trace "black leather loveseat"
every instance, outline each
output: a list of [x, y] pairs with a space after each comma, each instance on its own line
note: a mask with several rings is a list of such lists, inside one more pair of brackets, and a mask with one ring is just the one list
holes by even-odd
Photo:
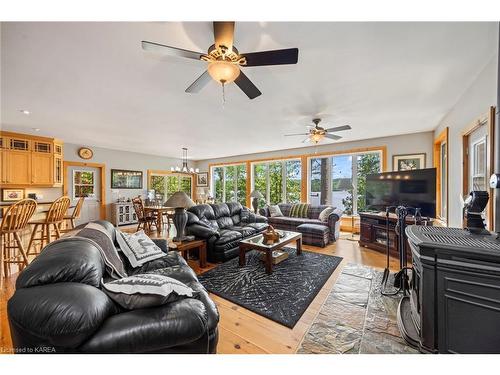
[[[176, 251], [168, 251], [166, 240], [156, 240], [157, 245], [166, 253], [164, 257], [149, 262], [138, 268], [133, 269], [124, 261], [128, 275], [150, 272], [162, 274], [179, 280], [198, 292], [196, 298], [186, 298], [160, 306], [134, 310], [124, 310], [112, 301], [99, 287], [105, 270], [104, 262], [97, 247], [89, 242], [75, 237], [45, 249], [17, 278], [15, 293], [8, 302], [8, 314], [14, 350], [21, 353], [43, 352], [104, 353], [215, 353], [218, 339], [218, 326], [219, 315], [216, 307], [192, 270]], [[115, 231], [110, 222], [98, 221], [105, 226], [111, 236], [115, 239]]]
[[235, 202], [228, 202], [230, 203], [196, 205], [188, 209], [188, 218], [186, 230], [187, 234], [203, 239], [207, 240], [207, 253], [209, 261], [216, 262], [223, 262], [239, 255], [239, 244], [241, 240], [250, 237], [263, 231], [267, 228], [267, 218], [256, 215], [239, 203]]

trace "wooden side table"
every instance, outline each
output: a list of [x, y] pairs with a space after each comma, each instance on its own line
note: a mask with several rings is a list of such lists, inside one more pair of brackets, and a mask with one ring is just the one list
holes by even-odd
[[207, 246], [205, 240], [193, 240], [195, 241], [176, 242], [172, 242], [168, 245], [174, 250], [179, 251], [187, 262], [189, 251], [194, 249], [198, 249], [199, 253], [199, 263], [201, 268], [205, 268], [207, 265]]

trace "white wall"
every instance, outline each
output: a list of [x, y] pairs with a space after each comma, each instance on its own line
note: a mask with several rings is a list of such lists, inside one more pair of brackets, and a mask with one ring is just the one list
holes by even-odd
[[462, 95], [455, 105], [444, 117], [439, 123], [435, 131], [435, 137], [447, 127], [449, 127], [449, 153], [448, 157], [449, 167], [449, 213], [448, 226], [461, 227], [462, 223], [462, 208], [460, 196], [462, 193], [462, 177], [463, 173], [462, 160], [462, 132], [475, 120], [481, 116], [488, 113], [490, 106], [496, 106], [497, 84], [497, 57], [496, 53], [487, 63], [482, 71], [466, 91]]
[[[107, 210], [107, 218], [110, 219], [110, 205], [115, 197], [112, 195], [111, 186], [111, 169], [122, 169], [143, 171], [143, 189], [120, 189], [120, 195], [128, 198], [132, 198], [141, 195], [145, 196], [147, 189], [147, 169], [166, 170], [170, 170], [170, 166], [182, 164], [180, 159], [129, 152], [95, 147], [91, 147], [94, 153], [93, 157], [89, 162], [105, 164], [106, 170], [105, 183]], [[77, 151], [82, 145], [68, 143], [64, 143], [64, 161], [72, 161], [85, 162], [78, 156]]]
[[305, 154], [323, 153], [331, 151], [335, 152], [357, 148], [383, 146], [387, 146], [388, 169], [392, 171], [392, 156], [400, 154], [421, 153], [426, 153], [426, 167], [432, 167], [433, 132], [424, 132], [412, 134], [401, 135], [348, 142], [338, 142], [314, 146], [260, 153], [251, 154], [215, 159], [197, 161], [196, 165], [201, 172], [208, 171], [208, 163], [218, 163], [233, 162], [245, 160], [260, 159], [300, 155]]

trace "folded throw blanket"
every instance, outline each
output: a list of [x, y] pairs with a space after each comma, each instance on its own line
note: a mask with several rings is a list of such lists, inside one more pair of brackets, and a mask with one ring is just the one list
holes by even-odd
[[101, 225], [97, 223], [88, 223], [64, 234], [57, 242], [68, 240], [74, 237], [84, 238], [95, 245], [100, 251], [108, 273], [113, 279], [120, 279], [128, 276], [125, 270], [125, 268], [111, 237], [105, 228]]

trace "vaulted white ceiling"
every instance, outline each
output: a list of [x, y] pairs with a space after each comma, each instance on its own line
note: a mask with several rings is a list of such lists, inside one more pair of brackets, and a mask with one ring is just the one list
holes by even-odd
[[[191, 159], [203, 159], [304, 146], [302, 137], [283, 137], [287, 133], [301, 132], [314, 116], [323, 117], [325, 126], [350, 124], [353, 130], [342, 133], [345, 141], [432, 130], [495, 54], [497, 24], [490, 23], [236, 23], [235, 46], [242, 52], [299, 47], [298, 65], [245, 68], [245, 73], [264, 94], [251, 101], [233, 84], [226, 88], [227, 103], [222, 107], [221, 87], [213, 81], [198, 94], [187, 94], [183, 91], [205, 70], [205, 63], [176, 57], [162, 57], [142, 51], [140, 41], [147, 40], [193, 50], [206, 51], [213, 42], [211, 22], [183, 23], [148, 22], [128, 23], [50, 23], [3, 23], [1, 31], [1, 122], [4, 129], [32, 132], [32, 128], [40, 128], [40, 134], [60, 137], [66, 142], [177, 157], [182, 146], [189, 147]], [[19, 109], [28, 109], [32, 115], [23, 115]]]

